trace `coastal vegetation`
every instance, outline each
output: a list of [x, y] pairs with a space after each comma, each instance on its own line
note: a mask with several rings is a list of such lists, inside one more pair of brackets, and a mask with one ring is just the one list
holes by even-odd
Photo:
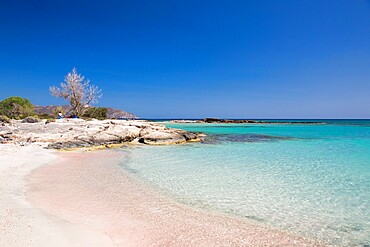
[[[51, 105], [45, 106], [35, 105], [34, 108], [35, 114], [36, 114], [42, 118], [57, 118], [60, 111], [64, 117], [65, 116], [69, 116], [73, 115], [73, 110], [71, 106], [69, 105]], [[105, 119], [137, 119], [138, 117], [134, 114], [120, 109], [109, 107], [97, 107], [107, 109], [107, 115]], [[101, 116], [103, 115], [99, 114], [88, 118], [96, 118]], [[89, 107], [85, 110], [84, 114], [89, 111], [89, 109], [93, 108], [95, 107]], [[81, 118], [86, 119], [83, 114]], [[41, 117], [44, 116], [46, 117]]]
[[11, 123], [11, 119], [4, 115], [0, 115], [0, 123], [9, 123], [7, 124]]
[[26, 98], [22, 98], [18, 96], [12, 96], [10, 97], [5, 99], [1, 101], [0, 102], [0, 115], [2, 115], [12, 119], [22, 119], [29, 116], [34, 115], [34, 107], [30, 100]]
[[87, 109], [86, 109], [83, 115], [81, 116], [84, 118], [94, 118], [99, 120], [103, 120], [107, 118], [108, 113], [108, 109], [104, 107], [91, 107]]
[[88, 120], [94, 119], [103, 120], [108, 118], [111, 119], [135, 119], [138, 117], [131, 113], [109, 107], [92, 107], [92, 105], [97, 103], [102, 96], [101, 89], [94, 85], [90, 85], [90, 81], [82, 75], [77, 73], [77, 69], [73, 68], [71, 72], [66, 75], [64, 80], [59, 87], [53, 86], [49, 88], [50, 93], [55, 97], [62, 98], [67, 101], [70, 105], [54, 106], [56, 105], [43, 106], [33, 105], [29, 99], [16, 96], [12, 96], [1, 101], [0, 102], [0, 122], [10, 122], [12, 118], [18, 120], [33, 117], [26, 120], [28, 122], [38, 122], [36, 120], [45, 119], [52, 123], [52, 119], [58, 118], [60, 114], [67, 117], [79, 117]]
[[29, 123], [34, 123], [38, 122], [42, 119], [46, 119], [48, 120], [53, 119], [53, 116], [43, 113], [39, 114], [35, 112], [35, 107], [29, 99], [16, 96], [12, 96], [0, 101], [0, 122], [5, 123], [11, 123], [11, 119], [15, 119], [18, 120], [23, 119], [22, 122]]
[[72, 108], [73, 114], [79, 117], [83, 115], [85, 110], [91, 105], [98, 103], [98, 100], [102, 97], [101, 90], [96, 86], [90, 84], [90, 80], [86, 79], [86, 81], [84, 75], [78, 74], [76, 67], [65, 76], [64, 82], [60, 83], [59, 87], [55, 86], [51, 86], [49, 89], [51, 94], [55, 97], [65, 99], [63, 100], [68, 101]]

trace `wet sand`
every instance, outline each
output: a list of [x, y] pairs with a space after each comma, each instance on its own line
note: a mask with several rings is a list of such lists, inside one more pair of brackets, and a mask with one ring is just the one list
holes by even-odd
[[79, 227], [106, 235], [110, 240], [107, 245], [112, 243], [117, 246], [277, 246], [315, 246], [320, 244], [295, 235], [230, 216], [191, 207], [178, 203], [154, 190], [125, 171], [118, 165], [124, 158], [124, 152], [106, 150], [105, 151], [83, 152], [60, 152], [56, 162], [35, 169], [27, 178], [27, 200], [47, 214]]

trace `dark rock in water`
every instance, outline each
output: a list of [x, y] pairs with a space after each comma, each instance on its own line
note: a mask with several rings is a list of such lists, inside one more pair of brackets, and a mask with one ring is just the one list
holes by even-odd
[[174, 132], [170, 133], [170, 132], [157, 131], [153, 131], [144, 135], [138, 140], [139, 142], [140, 143], [152, 145], [162, 145], [177, 144], [186, 142], [184, 135]]
[[205, 118], [204, 120], [200, 120], [199, 122], [210, 123], [257, 123], [257, 121], [251, 120], [233, 120], [225, 119], [209, 118]]
[[203, 121], [203, 122], [208, 123], [219, 123], [223, 121], [221, 119], [213, 118], [205, 118]]
[[221, 142], [245, 142], [249, 143], [260, 142], [266, 142], [284, 140], [293, 140], [294, 138], [289, 137], [271, 136], [267, 135], [251, 134], [215, 134], [217, 135], [212, 135], [206, 136], [208, 137], [203, 140], [203, 143], [208, 144], [213, 144]]
[[144, 128], [141, 132], [140, 137], [142, 137], [138, 139], [139, 144], [140, 143], [152, 145], [165, 145], [178, 144], [187, 142], [191, 142], [200, 141], [199, 136], [199, 134], [193, 133], [178, 129], [167, 129], [147, 132]]
[[262, 218], [256, 216], [250, 215], [246, 215], [243, 217], [250, 219], [261, 222], [264, 222], [267, 221]]
[[31, 117], [27, 117], [21, 121], [23, 122], [21, 123], [37, 123], [41, 121], [39, 118]]
[[185, 134], [183, 135], [186, 140], [187, 141], [195, 139], [197, 139], [198, 136], [194, 133], [188, 132], [187, 133], [183, 133]]

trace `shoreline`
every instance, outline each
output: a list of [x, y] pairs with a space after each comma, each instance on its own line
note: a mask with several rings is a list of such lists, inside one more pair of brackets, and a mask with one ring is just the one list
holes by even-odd
[[322, 244], [296, 235], [249, 222], [235, 217], [208, 211], [181, 204], [159, 193], [143, 182], [135, 178], [118, 165], [124, 157], [124, 152], [112, 152], [110, 149], [90, 152], [57, 152], [57, 161], [47, 165], [41, 166], [31, 172], [27, 179], [28, 183], [27, 198], [31, 203], [49, 214], [78, 226], [86, 227], [90, 231], [103, 233], [117, 246], [213, 246], [278, 245], [313, 246]]
[[71, 223], [37, 208], [26, 199], [27, 185], [27, 177], [31, 171], [45, 165], [55, 162], [57, 157], [56, 151], [44, 149], [41, 144], [35, 144], [24, 146], [9, 144], [1, 144], [0, 148], [0, 191], [1, 195], [0, 202], [0, 241], [0, 246], [30, 246], [34, 247], [43, 246], [53, 246], [58, 247], [71, 246], [76, 247], [81, 246], [81, 241], [89, 246], [115, 246], [109, 243], [110, 239], [105, 235], [95, 231], [90, 230], [84, 226]]

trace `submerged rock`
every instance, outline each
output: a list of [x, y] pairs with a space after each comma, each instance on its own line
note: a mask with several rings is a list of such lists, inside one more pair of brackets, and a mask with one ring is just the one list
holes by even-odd
[[263, 142], [279, 141], [284, 140], [294, 140], [294, 138], [290, 137], [274, 136], [258, 134], [213, 134], [215, 135], [210, 135], [202, 141], [202, 143], [209, 144], [213, 144], [221, 142], [244, 142], [246, 143]]

